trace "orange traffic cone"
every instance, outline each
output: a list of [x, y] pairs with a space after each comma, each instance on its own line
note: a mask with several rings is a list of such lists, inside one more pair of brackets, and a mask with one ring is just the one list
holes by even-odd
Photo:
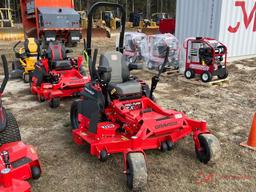
[[253, 150], [256, 150], [256, 114], [255, 112], [254, 116], [250, 132], [248, 139], [248, 140], [249, 141], [245, 142], [240, 143], [241, 146], [246, 147]]

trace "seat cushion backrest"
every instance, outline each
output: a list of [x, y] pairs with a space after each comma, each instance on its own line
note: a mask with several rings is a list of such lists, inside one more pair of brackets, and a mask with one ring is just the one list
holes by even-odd
[[120, 52], [115, 51], [113, 52], [107, 52], [101, 55], [100, 57], [100, 61], [99, 65], [102, 66], [108, 66], [112, 68], [111, 74], [111, 78], [110, 82], [113, 83], [121, 83], [129, 80], [130, 72], [123, 56]]
[[39, 42], [34, 38], [27, 38], [24, 42], [24, 47], [27, 55], [30, 56], [37, 56], [39, 48]]
[[47, 52], [47, 58], [51, 61], [57, 61], [64, 60], [66, 57], [66, 51], [65, 46], [61, 43], [58, 42], [58, 43], [51, 42], [49, 45]]

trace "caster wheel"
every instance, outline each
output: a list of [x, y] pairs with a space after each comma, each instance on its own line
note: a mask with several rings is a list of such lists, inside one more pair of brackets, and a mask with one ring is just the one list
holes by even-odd
[[41, 169], [38, 167], [34, 166], [30, 168], [32, 169], [31, 170], [32, 178], [35, 180], [39, 179], [41, 175]]
[[201, 162], [205, 164], [210, 163], [216, 163], [216, 162], [220, 157], [221, 153], [221, 149], [220, 144], [218, 140], [214, 135], [210, 134], [200, 134], [198, 137], [200, 144], [200, 149], [196, 149], [196, 153], [197, 159]]
[[201, 79], [204, 83], [209, 82], [212, 80], [212, 74], [210, 72], [206, 71], [201, 75]]
[[161, 145], [160, 149], [162, 152], [166, 152], [168, 149], [167, 143], [166, 142], [162, 142]]
[[44, 102], [45, 100], [46, 99], [42, 96], [38, 96], [39, 103], [40, 102]]
[[174, 147], [174, 143], [169, 140], [166, 141], [168, 151], [172, 150]]
[[141, 153], [129, 153], [127, 156], [127, 184], [128, 188], [134, 191], [142, 191], [145, 187], [147, 183], [147, 169], [144, 155]]
[[49, 105], [51, 108], [56, 108], [60, 106], [60, 98], [54, 98], [50, 100]]
[[106, 150], [102, 150], [100, 153], [100, 161], [105, 162], [107, 160], [108, 156], [107, 151]]
[[187, 69], [186, 71], [185, 69], [184, 75], [186, 79], [190, 79], [195, 77], [195, 73], [193, 69]]

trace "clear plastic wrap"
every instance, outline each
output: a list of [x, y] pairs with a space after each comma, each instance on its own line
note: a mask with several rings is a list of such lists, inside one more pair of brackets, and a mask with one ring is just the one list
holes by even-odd
[[166, 66], [166, 67], [174, 69], [178, 69], [179, 67], [179, 43], [176, 37], [169, 33], [165, 33], [167, 34], [162, 34], [152, 35], [148, 36], [149, 49], [149, 53], [147, 59], [146, 58], [147, 63], [147, 67], [150, 69], [154, 69], [158, 70], [164, 61], [167, 48], [168, 46], [169, 48], [169, 53], [168, 62]]
[[148, 57], [149, 52], [148, 47], [147, 37], [144, 33], [134, 32], [126, 32], [124, 36], [124, 51], [123, 55], [125, 56], [127, 62], [133, 62], [131, 63], [140, 62], [144, 62], [146, 57], [147, 59]]

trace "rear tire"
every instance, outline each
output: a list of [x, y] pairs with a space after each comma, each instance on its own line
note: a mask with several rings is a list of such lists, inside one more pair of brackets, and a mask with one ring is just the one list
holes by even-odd
[[142, 154], [144, 153], [137, 152], [135, 153], [129, 153], [127, 156], [127, 184], [128, 188], [134, 191], [140, 191], [144, 189], [147, 183], [147, 169], [144, 155]]
[[8, 143], [19, 141], [21, 141], [21, 137], [19, 127], [15, 118], [11, 112], [7, 111], [6, 114], [7, 121], [6, 125], [6, 129], [0, 133], [0, 145], [2, 145]]
[[77, 100], [73, 102], [71, 106], [70, 113], [70, 118], [71, 126], [72, 130], [74, 130], [78, 128], [79, 127], [78, 114], [78, 110], [79, 100]]

